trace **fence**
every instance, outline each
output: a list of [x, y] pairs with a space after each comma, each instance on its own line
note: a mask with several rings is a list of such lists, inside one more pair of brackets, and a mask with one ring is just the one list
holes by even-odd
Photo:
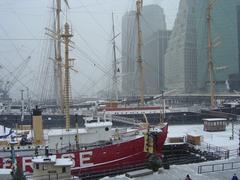
[[70, 175], [61, 173], [57, 173], [56, 172], [52, 173], [48, 173], [43, 175], [39, 175], [27, 174], [25, 176], [26, 179], [30, 179], [45, 180], [70, 180], [68, 179], [74, 180], [78, 180], [79, 178], [75, 176]]
[[202, 165], [198, 166], [198, 174], [208, 173], [213, 172], [223, 171], [227, 170], [240, 169], [240, 162], [231, 162], [227, 163], [219, 163], [206, 165]]
[[203, 152], [211, 153], [213, 155], [220, 157], [222, 159], [228, 159], [230, 154], [229, 150], [222, 147], [216, 146], [206, 143], [203, 143], [202, 141], [201, 145], [196, 147], [196, 149], [198, 149]]

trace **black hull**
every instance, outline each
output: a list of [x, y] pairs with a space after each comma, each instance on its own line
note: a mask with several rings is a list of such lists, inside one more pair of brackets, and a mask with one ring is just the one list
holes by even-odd
[[[24, 121], [21, 121], [21, 115], [18, 115], [8, 114], [6, 115], [0, 115], [0, 125], [3, 125], [10, 128], [15, 128], [17, 123], [18, 124], [27, 125], [31, 125], [32, 123], [32, 116], [30, 115], [25, 115], [24, 117]], [[63, 115], [42, 115], [43, 121], [43, 127], [44, 129], [55, 128], [61, 128], [65, 127], [65, 116]], [[71, 115], [70, 117], [71, 121], [71, 127], [74, 127], [75, 125], [75, 115]], [[78, 116], [78, 120], [79, 126], [83, 126], [84, 122], [83, 118], [82, 116]]]
[[[182, 112], [181, 112], [174, 112], [170, 113], [166, 113], [165, 123], [166, 122], [167, 122], [171, 125], [190, 124], [202, 124], [202, 119], [204, 118], [215, 117], [212, 115], [210, 116], [209, 114], [205, 113]], [[24, 120], [25, 121], [21, 122], [21, 115], [15, 115], [10, 114], [6, 115], [0, 115], [0, 125], [3, 125], [7, 127], [12, 128], [16, 127], [16, 124], [26, 124], [24, 125], [32, 124], [31, 117], [31, 115], [26, 115], [24, 116]], [[43, 125], [44, 129], [57, 128], [64, 128], [65, 126], [65, 120], [64, 115], [42, 115], [43, 119]], [[159, 123], [160, 121], [160, 116], [159, 112], [154, 114], [146, 114], [148, 121], [150, 124], [155, 125]], [[129, 118], [134, 118], [143, 122], [145, 122], [145, 118], [144, 118], [143, 114], [125, 114], [123, 115], [117, 115]], [[84, 125], [84, 121], [83, 116], [78, 116], [78, 123], [79, 127], [83, 127]], [[115, 127], [129, 126], [129, 125], [119, 122], [115, 122], [114, 120], [113, 125]], [[75, 115], [71, 115], [71, 127], [74, 128], [75, 126], [76, 119]]]
[[[187, 112], [173, 112], [171, 113], [166, 113], [165, 116], [165, 122], [168, 122], [169, 125], [173, 125], [190, 124], [202, 124], [202, 119], [210, 116], [201, 113]], [[159, 124], [160, 120], [160, 113], [157, 113], [153, 114], [146, 114], [147, 118], [149, 123], [154, 125]], [[125, 115], [118, 115], [121, 116], [130, 118], [134, 118], [141, 121], [145, 122], [145, 120], [144, 115], [140, 114], [129, 114]]]
[[[169, 123], [170, 125], [191, 124], [202, 124], [202, 118], [210, 117], [207, 115], [202, 113], [182, 112], [175, 112], [173, 113], [166, 113], [165, 117], [166, 115], [165, 121]], [[32, 124], [31, 117], [31, 115], [26, 115], [24, 116], [24, 120], [25, 121], [21, 122], [21, 115], [0, 115], [0, 125], [3, 125], [10, 128], [15, 128], [17, 123], [27, 125]], [[45, 129], [54, 128], [64, 128], [65, 126], [65, 120], [64, 115], [43, 115], [43, 126]], [[147, 117], [150, 124], [157, 125], [160, 121], [160, 116], [159, 112], [154, 114], [146, 114]], [[144, 118], [143, 114], [127, 114], [125, 115], [117, 115], [129, 118], [134, 118], [143, 122], [145, 122], [145, 118]], [[84, 121], [83, 116], [78, 116], [78, 121], [79, 127], [83, 127], [84, 125]], [[120, 122], [113, 122], [113, 127], [129, 126], [125, 124]], [[74, 128], [75, 126], [75, 115], [71, 115], [71, 127]]]

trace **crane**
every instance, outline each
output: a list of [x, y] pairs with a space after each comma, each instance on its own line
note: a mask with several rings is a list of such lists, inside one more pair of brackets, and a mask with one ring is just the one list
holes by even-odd
[[8, 78], [5, 82], [3, 90], [3, 98], [6, 97], [8, 97], [8, 94], [10, 90], [15, 84], [18, 80], [19, 82], [19, 78], [24, 71], [27, 65], [31, 59], [31, 56], [29, 56], [25, 59], [24, 59], [22, 63], [16, 68], [12, 71], [9, 70], [9, 69], [2, 65], [0, 66], [3, 68], [9, 73], [11, 78]]

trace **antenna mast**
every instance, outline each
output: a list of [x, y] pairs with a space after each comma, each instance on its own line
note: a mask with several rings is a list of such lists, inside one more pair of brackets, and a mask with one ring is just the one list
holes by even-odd
[[212, 19], [212, 12], [214, 3], [216, 0], [211, 3], [209, 0], [209, 2], [207, 10], [208, 11], [207, 18], [208, 36], [208, 53], [207, 51], [208, 57], [208, 70], [210, 85], [211, 104], [211, 109], [214, 109], [215, 107], [215, 82], [213, 76], [213, 49], [212, 36], [211, 32], [212, 28], [212, 23], [211, 25]]
[[66, 130], [69, 131], [70, 127], [70, 111], [69, 113], [70, 99], [69, 97], [70, 93], [70, 75], [69, 71], [71, 67], [70, 63], [69, 54], [69, 47], [70, 39], [72, 36], [69, 31], [69, 24], [67, 23], [65, 23], [65, 32], [62, 36], [64, 40], [65, 46], [65, 66], [64, 64], [65, 70], [64, 93], [65, 93], [64, 96], [65, 111], [66, 121]]
[[137, 62], [139, 67], [140, 73], [140, 77], [139, 75], [140, 81], [139, 80], [140, 97], [140, 105], [143, 106], [144, 104], [144, 79], [142, 59], [142, 34], [140, 20], [141, 13], [143, 2], [143, 0], [137, 0], [136, 3], [137, 13], [136, 11], [137, 23]]
[[113, 91], [115, 95], [115, 100], [118, 100], [118, 94], [117, 79], [117, 65], [116, 50], [116, 46], [115, 37], [116, 39], [115, 30], [114, 19], [114, 15], [112, 11], [112, 22], [113, 26], [112, 27], [113, 37], [112, 41], [113, 47]]

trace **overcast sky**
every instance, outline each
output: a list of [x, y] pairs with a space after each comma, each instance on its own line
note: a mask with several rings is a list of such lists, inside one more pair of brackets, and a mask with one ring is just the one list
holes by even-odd
[[[52, 60], [47, 55], [47, 39], [45, 27], [51, 28], [50, 25], [52, 13], [52, 0], [0, 0], [0, 51], [1, 77], [4, 81], [8, 80], [14, 84], [11, 89], [10, 92], [14, 99], [20, 97], [20, 90], [29, 87], [35, 99], [48, 94], [41, 87], [37, 86], [39, 78], [44, 79], [45, 85], [51, 77], [47, 72], [46, 67], [50, 73]], [[67, 18], [71, 26], [74, 37], [73, 39], [75, 48], [70, 52], [70, 56], [76, 59], [74, 68], [79, 72], [72, 72], [72, 92], [74, 97], [87, 94], [95, 94], [99, 89], [106, 88], [111, 84], [106, 84], [106, 78], [110, 78], [112, 52], [111, 37], [111, 31], [112, 25], [111, 16], [112, 12], [114, 13], [116, 29], [116, 33], [121, 33], [121, 19], [123, 14], [129, 10], [135, 9], [135, 0], [69, 0], [70, 9], [67, 14], [64, 6], [62, 7], [63, 17], [62, 21], [65, 22]], [[171, 30], [176, 16], [179, 0], [145, 0], [143, 4], [158, 4], [164, 8], [164, 12], [166, 16], [167, 28]], [[118, 45], [120, 51], [120, 35], [117, 40]], [[42, 96], [38, 92], [42, 91]], [[120, 52], [118, 55], [120, 59]]]

